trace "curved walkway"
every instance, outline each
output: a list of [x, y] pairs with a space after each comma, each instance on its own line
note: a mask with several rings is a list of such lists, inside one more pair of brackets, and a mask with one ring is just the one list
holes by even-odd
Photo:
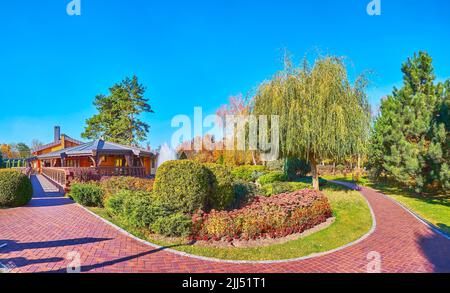
[[292, 272], [367, 272], [367, 268], [376, 269], [373, 260], [381, 256], [381, 272], [450, 272], [450, 241], [417, 219], [397, 204], [376, 191], [366, 188], [360, 190], [372, 207], [376, 218], [377, 225], [375, 230], [369, 237], [354, 245], [332, 253], [303, 260], [271, 263], [235, 263], [204, 260], [176, 254], [161, 248], [154, 248], [130, 237], [99, 219], [57, 192], [49, 192], [47, 180], [39, 176], [31, 178], [35, 191], [32, 201], [25, 207], [0, 210], [0, 246], [6, 243], [6, 247], [0, 248], [0, 263], [10, 268], [12, 272], [66, 272], [66, 267], [72, 262], [74, 255], [79, 254], [82, 272], [183, 272], [187, 273], [216, 272], [247, 272], [251, 273]]

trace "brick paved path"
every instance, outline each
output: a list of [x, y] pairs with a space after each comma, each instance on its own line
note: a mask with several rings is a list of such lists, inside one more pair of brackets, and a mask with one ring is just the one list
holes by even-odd
[[383, 272], [450, 272], [450, 241], [429, 228], [395, 203], [375, 191], [365, 188], [360, 191], [370, 203], [376, 216], [377, 226], [373, 234], [361, 242], [333, 253], [308, 259], [278, 263], [249, 263], [241, 264], [204, 260], [175, 254], [165, 249], [157, 249], [131, 238], [97, 218], [56, 192], [44, 192], [40, 184], [48, 187], [46, 180], [36, 177], [31, 178], [35, 189], [34, 197], [27, 207], [0, 210], [0, 244], [7, 243], [6, 247], [0, 248], [0, 262], [7, 265], [15, 264], [14, 272], [65, 272], [70, 261], [66, 260], [67, 252], [78, 251], [81, 257], [82, 272], [261, 272], [367, 272], [367, 257], [370, 252], [375, 251], [381, 254], [381, 268]]

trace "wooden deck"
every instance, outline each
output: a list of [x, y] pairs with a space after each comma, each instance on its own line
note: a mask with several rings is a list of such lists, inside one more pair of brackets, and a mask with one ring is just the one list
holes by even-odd
[[129, 177], [137, 177], [142, 178], [146, 177], [145, 167], [96, 167], [84, 168], [62, 167], [45, 167], [41, 169], [41, 174], [65, 191], [67, 191], [72, 181], [77, 180], [81, 181], [98, 180], [102, 177], [124, 176]]

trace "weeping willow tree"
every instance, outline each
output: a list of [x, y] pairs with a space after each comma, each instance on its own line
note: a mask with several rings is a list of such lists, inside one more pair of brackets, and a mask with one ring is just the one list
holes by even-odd
[[365, 89], [367, 85], [367, 80], [364, 75], [359, 76], [353, 84], [349, 80], [343, 58], [331, 56], [325, 56], [317, 59], [311, 67], [305, 59], [302, 67], [294, 68], [291, 61], [287, 60], [284, 70], [276, 74], [271, 80], [264, 83], [259, 87], [253, 101], [253, 111], [255, 115], [279, 115], [280, 153], [283, 158], [295, 157], [305, 159], [310, 162], [313, 179], [313, 187], [318, 191], [319, 185], [317, 166], [320, 161], [330, 159], [335, 161], [346, 157], [359, 155], [365, 152], [370, 126], [370, 109]]

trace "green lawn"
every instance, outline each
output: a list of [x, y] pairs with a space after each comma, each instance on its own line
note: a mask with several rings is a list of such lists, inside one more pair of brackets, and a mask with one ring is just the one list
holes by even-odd
[[336, 220], [330, 227], [305, 237], [282, 244], [278, 244], [270, 246], [257, 248], [220, 248], [202, 247], [177, 243], [167, 243], [160, 240], [156, 239], [146, 231], [134, 228], [116, 219], [111, 218], [103, 209], [96, 208], [91, 210], [101, 216], [121, 227], [140, 238], [159, 245], [166, 246], [177, 245], [171, 248], [181, 251], [193, 254], [210, 257], [231, 260], [277, 260], [295, 258], [309, 255], [314, 253], [323, 252], [337, 248], [354, 241], [360, 238], [368, 232], [372, 226], [372, 220], [369, 208], [364, 198], [357, 192], [353, 191], [331, 184], [323, 188], [331, 203]]
[[[427, 197], [418, 195], [411, 191], [398, 187], [391, 185], [393, 184], [380, 183], [374, 182], [367, 178], [362, 178], [358, 184], [365, 186], [370, 187], [383, 193], [403, 204], [416, 213], [434, 225], [438, 227], [450, 235], [450, 196], [439, 196]], [[338, 180], [342, 181], [353, 182], [351, 175], [345, 176], [339, 175], [337, 176], [323, 176], [324, 179], [331, 180]]]

